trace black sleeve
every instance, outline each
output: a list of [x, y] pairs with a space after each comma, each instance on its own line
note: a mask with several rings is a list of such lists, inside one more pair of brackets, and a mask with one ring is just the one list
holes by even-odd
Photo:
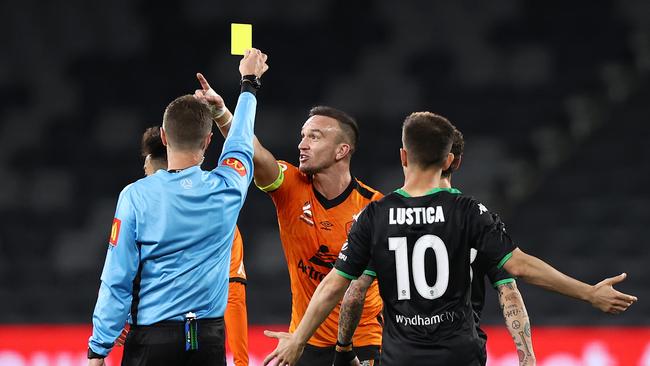
[[498, 268], [494, 266], [487, 271], [487, 275], [490, 282], [493, 287], [496, 288], [500, 285], [513, 282], [515, 281], [514, 277], [502, 268]]
[[343, 246], [335, 265], [335, 268], [340, 275], [349, 279], [355, 279], [362, 275], [368, 267], [371, 256], [371, 249], [372, 245], [371, 240], [372, 234], [371, 207], [372, 203], [359, 215], [357, 220], [353, 225], [348, 235], [348, 240]]
[[485, 206], [476, 200], [472, 199], [469, 203], [469, 207], [467, 208], [469, 237], [472, 246], [485, 257], [488, 263], [488, 268], [494, 268], [500, 269], [511, 256], [513, 251], [516, 247], [505, 230], [505, 226], [498, 216], [489, 212]]

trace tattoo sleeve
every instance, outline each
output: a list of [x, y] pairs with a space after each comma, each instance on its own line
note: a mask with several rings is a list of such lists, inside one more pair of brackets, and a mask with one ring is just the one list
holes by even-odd
[[535, 354], [534, 354], [530, 327], [530, 323], [523, 299], [515, 283], [511, 283], [503, 284], [497, 287], [499, 300], [506, 325], [512, 337], [517, 349], [520, 366], [530, 366], [536, 364]]
[[350, 284], [341, 303], [338, 328], [338, 342], [344, 344], [352, 342], [352, 338], [360, 320], [367, 291], [375, 277], [364, 274]]

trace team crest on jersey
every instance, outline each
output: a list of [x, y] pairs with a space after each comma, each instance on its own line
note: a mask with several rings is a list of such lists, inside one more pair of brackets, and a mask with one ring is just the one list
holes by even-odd
[[304, 222], [311, 226], [314, 226], [313, 216], [311, 208], [312, 208], [311, 204], [309, 201], [305, 202], [302, 208], [302, 213], [299, 218]]
[[121, 225], [121, 220], [117, 219], [119, 218], [114, 218], [111, 228], [111, 231], [109, 240], [109, 244], [113, 246], [116, 246], [119, 238], [119, 234]]
[[247, 171], [243, 163], [237, 159], [235, 158], [227, 158], [222, 161], [221, 165], [223, 166], [227, 166], [234, 169], [239, 175], [243, 177], [246, 176]]

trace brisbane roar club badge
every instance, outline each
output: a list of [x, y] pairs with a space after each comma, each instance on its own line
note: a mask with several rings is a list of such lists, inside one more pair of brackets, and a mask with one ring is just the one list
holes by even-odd
[[121, 220], [117, 219], [119, 218], [114, 218], [111, 228], [111, 231], [109, 240], [109, 244], [113, 246], [116, 246], [118, 241], [121, 224]]
[[236, 170], [239, 175], [243, 177], [246, 176], [247, 171], [246, 170], [245, 166], [238, 159], [232, 158], [227, 158], [222, 161], [221, 165], [230, 167]]

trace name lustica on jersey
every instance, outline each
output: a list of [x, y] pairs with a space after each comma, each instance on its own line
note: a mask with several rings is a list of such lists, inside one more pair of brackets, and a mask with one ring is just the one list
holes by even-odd
[[418, 207], [414, 208], [410, 207], [406, 208], [389, 208], [389, 225], [395, 225], [430, 224], [434, 223], [445, 222], [443, 211], [441, 206], [434, 207]]

